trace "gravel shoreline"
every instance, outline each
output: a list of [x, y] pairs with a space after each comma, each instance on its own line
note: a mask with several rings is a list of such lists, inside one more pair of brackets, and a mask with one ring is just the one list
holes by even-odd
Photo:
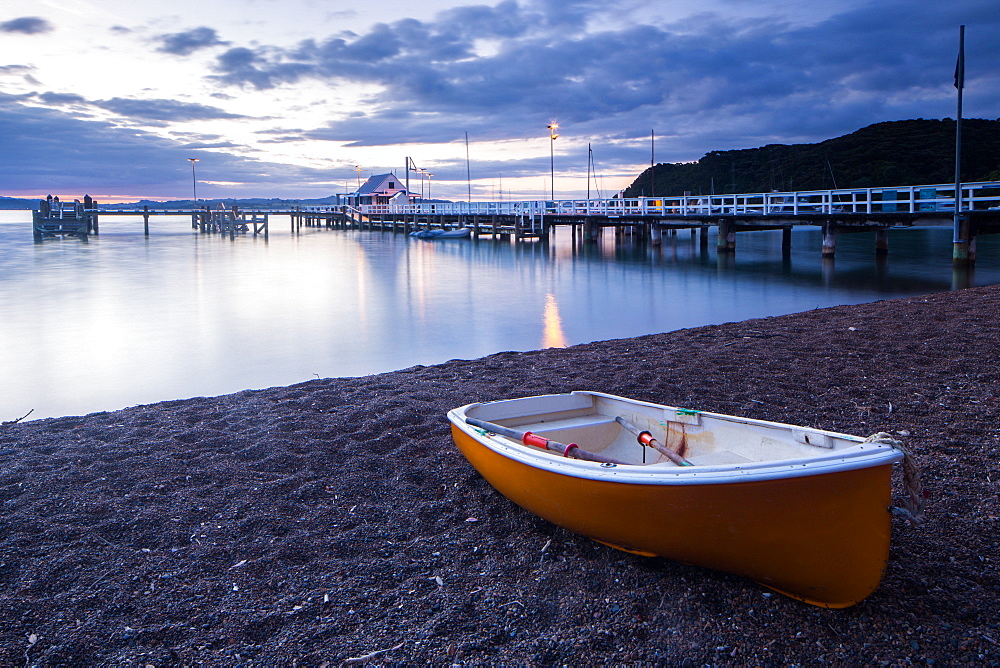
[[[1000, 456], [1000, 287], [985, 287], [526, 353], [508, 353], [358, 378], [323, 379], [286, 387], [161, 403], [105, 413], [4, 424], [0, 432], [0, 665], [336, 665], [356, 659], [383, 664], [777, 664], [833, 662], [843, 664], [1000, 664]], [[879, 431], [901, 432], [919, 460], [928, 497], [927, 523], [915, 527], [894, 519], [890, 561], [881, 588], [858, 606], [836, 612], [807, 606], [735, 576], [614, 550], [536, 519], [491, 490], [451, 444], [445, 412], [458, 404], [586, 388], [674, 405], [867, 435]]]

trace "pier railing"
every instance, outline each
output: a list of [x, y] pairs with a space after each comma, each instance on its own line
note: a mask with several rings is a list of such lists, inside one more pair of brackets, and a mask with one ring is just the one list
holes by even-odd
[[[858, 188], [812, 191], [655, 197], [485, 202], [433, 202], [396, 205], [361, 205], [358, 209], [364, 214], [495, 215], [533, 216], [538, 215], [629, 217], [652, 217], [734, 215], [758, 216], [823, 214], [924, 213], [937, 217], [953, 214], [955, 203], [955, 184], [938, 184], [884, 188]], [[975, 182], [961, 185], [961, 211], [1000, 209], [1000, 182]]]

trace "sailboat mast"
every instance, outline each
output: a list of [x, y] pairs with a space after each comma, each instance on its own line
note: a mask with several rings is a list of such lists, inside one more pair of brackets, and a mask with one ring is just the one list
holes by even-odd
[[590, 187], [591, 183], [592, 152], [591, 145], [592, 144], [588, 143], [588, 154], [587, 177], [587, 200], [589, 201], [591, 197], [591, 191]]
[[469, 146], [468, 133], [466, 130], [465, 135], [465, 142], [467, 162], [467, 176], [468, 198], [468, 202], [472, 203], [471, 202], [471, 172], [469, 152]]

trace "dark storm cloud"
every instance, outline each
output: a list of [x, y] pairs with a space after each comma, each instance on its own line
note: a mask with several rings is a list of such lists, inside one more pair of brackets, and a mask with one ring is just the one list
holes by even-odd
[[113, 99], [96, 101], [91, 104], [126, 117], [152, 121], [166, 121], [171, 122], [216, 119], [239, 119], [248, 117], [242, 115], [229, 113], [217, 107], [193, 103], [188, 103], [167, 99], [143, 99], [111, 98]]
[[[108, 123], [81, 120], [55, 110], [25, 107], [8, 95], [0, 99], [0, 132], [4, 137], [6, 159], [0, 163], [0, 179], [11, 189], [57, 189], [61, 187], [95, 187], [99, 182], [108, 183], [148, 184], [163, 180], [164, 157], [172, 152], [168, 142], [141, 132], [119, 130]], [[60, 169], [53, 173], [48, 162], [34, 159], [39, 155], [59, 155]], [[95, 170], [93, 165], [101, 165], [101, 170]], [[177, 155], [176, 160], [182, 160], [184, 155]]]
[[310, 77], [328, 78], [387, 83], [406, 81], [412, 75], [428, 68], [438, 77], [448, 74], [443, 71], [448, 65], [473, 59], [476, 39], [507, 39], [521, 36], [531, 29], [538, 30], [542, 24], [533, 13], [522, 11], [516, 2], [508, 1], [494, 7], [481, 6], [455, 8], [442, 13], [434, 24], [407, 18], [388, 24], [375, 24], [368, 33], [351, 37], [335, 36], [323, 41], [306, 40], [293, 50], [236, 47], [217, 58], [215, 79], [226, 83], [264, 89]]
[[233, 120], [250, 118], [244, 115], [229, 113], [215, 106], [182, 102], [170, 99], [147, 99], [113, 98], [106, 100], [89, 100], [80, 95], [49, 92], [30, 94], [33, 99], [50, 106], [80, 105], [101, 108], [123, 117], [149, 122], [154, 122], [158, 125], [169, 122], [180, 122], [198, 120], [228, 119]]
[[49, 32], [53, 30], [53, 26], [45, 19], [38, 17], [21, 17], [0, 23], [0, 32], [29, 34], [30, 35]]
[[193, 134], [187, 133], [182, 136], [178, 132], [177, 136], [179, 142], [178, 146], [186, 150], [191, 149], [200, 149], [243, 148], [242, 146], [226, 139], [222, 136], [214, 134]]
[[[221, 140], [191, 143], [172, 141], [137, 129], [123, 129], [105, 121], [83, 120], [58, 110], [26, 106], [22, 97], [0, 93], [0, 136], [4, 137], [4, 160], [0, 162], [0, 180], [8, 191], [57, 191], [61, 189], [126, 193], [137, 192], [167, 196], [184, 196], [190, 183], [190, 165], [187, 161], [193, 149], [232, 145]], [[215, 151], [198, 151], [200, 173], [204, 172], [205, 178], [247, 183], [254, 193], [269, 193], [278, 188], [287, 193], [287, 184], [323, 180], [327, 175], [322, 170], [262, 162]], [[40, 155], [59, 155], [58, 170], [53, 170], [51, 161], [36, 159]]]
[[82, 96], [74, 94], [65, 94], [50, 92], [44, 92], [36, 96], [38, 100], [48, 105], [57, 106], [71, 104], [86, 104], [87, 100]]
[[438, 24], [460, 33], [465, 36], [478, 35], [493, 37], [514, 38], [524, 33], [531, 24], [539, 19], [541, 15], [524, 12], [515, 1], [508, 0], [493, 7], [484, 5], [462, 6], [445, 10], [438, 15]]
[[[469, 5], [448, 9], [425, 21], [405, 18], [375, 25], [360, 34], [342, 32], [286, 48], [264, 44], [230, 45], [216, 56], [209, 79], [227, 86], [263, 90], [299, 83], [354, 97], [359, 111], [315, 129], [290, 128], [261, 132], [270, 141], [330, 140], [356, 147], [396, 145], [402, 155], [411, 155], [404, 144], [461, 142], [466, 130], [472, 141], [473, 175], [537, 176], [548, 172], [547, 122], [558, 120], [563, 137], [554, 144], [557, 171], [585, 172], [587, 142], [593, 142], [600, 173], [622, 173], [618, 165], [649, 164], [649, 130], [656, 129], [656, 161], [696, 160], [708, 151], [828, 139], [878, 121], [953, 116], [956, 96], [952, 84], [959, 24], [966, 24], [966, 116], [1000, 116], [1000, 26], [992, 0], [960, 0], [916, 6], [905, 0], [860, 0], [820, 21], [788, 23], [782, 15], [738, 18], [708, 11], [674, 22], [621, 22], [612, 3], [589, 0], [506, 0], [495, 5]], [[29, 99], [61, 109], [28, 109], [28, 98], [0, 97], [0, 134], [30, 155], [22, 137], [59, 136], [69, 143], [77, 132], [94, 157], [68, 161], [75, 180], [96, 178], [88, 164], [121, 164], [120, 183], [151, 183], [176, 169], [157, 170], [156, 161], [187, 166], [185, 152], [198, 148], [231, 148], [224, 137], [185, 138], [186, 144], [60, 113], [88, 103], [149, 126], [177, 121], [246, 118], [213, 106], [164, 100], [113, 99], [90, 102], [72, 95], [40, 93]], [[320, 172], [261, 163], [207, 151], [215, 162], [219, 180], [253, 180], [264, 184], [322, 179]], [[184, 55], [198, 49], [225, 45], [210, 27], [161, 36], [162, 51]], [[493, 140], [513, 141], [518, 160], [476, 161], [476, 143]], [[435, 179], [464, 181], [463, 163], [435, 163]], [[18, 176], [16, 155], [0, 172], [0, 179], [44, 178], [42, 171]], [[27, 71], [4, 66], [0, 73], [28, 76]], [[363, 98], [345, 84], [367, 84]], [[217, 85], [217, 99], [237, 91]], [[143, 154], [139, 161], [117, 145]]]
[[293, 82], [312, 71], [313, 67], [304, 63], [286, 63], [278, 62], [279, 57], [273, 56], [269, 50], [263, 49], [255, 50], [243, 47], [237, 47], [228, 50], [218, 57], [215, 69], [223, 74], [215, 75], [211, 78], [226, 84], [251, 87], [262, 90], [276, 87], [282, 83]]
[[220, 40], [217, 33], [214, 29], [204, 26], [182, 32], [160, 35], [157, 39], [162, 43], [157, 51], [178, 55], [189, 55], [198, 50], [210, 47], [227, 45], [230, 43]]
[[1000, 29], [1000, 16], [989, 3], [973, 0], [921, 5], [895, 0], [858, 6], [812, 24], [786, 24], [780, 16], [739, 20], [712, 13], [691, 16], [676, 24], [623, 26], [594, 31], [608, 3], [543, 0], [520, 2], [509, 0], [494, 6], [466, 6], [446, 10], [427, 22], [408, 19], [375, 25], [365, 34], [304, 42], [293, 49], [232, 49], [217, 60], [215, 79], [225, 83], [264, 89], [309, 78], [328, 81], [376, 83], [383, 88], [362, 114], [309, 133], [312, 138], [348, 141], [357, 146], [453, 140], [457, 128], [475, 128], [479, 137], [499, 139], [531, 135], [550, 118], [559, 120], [568, 136], [641, 137], [657, 126], [674, 140], [669, 146], [675, 159], [696, 159], [706, 150], [757, 145], [761, 142], [817, 140], [847, 132], [877, 121], [919, 117], [941, 117], [953, 113], [950, 87], [960, 22], [968, 24], [967, 43], [970, 109], [976, 105], [994, 116], [1000, 102], [996, 78], [1000, 49], [992, 38]]

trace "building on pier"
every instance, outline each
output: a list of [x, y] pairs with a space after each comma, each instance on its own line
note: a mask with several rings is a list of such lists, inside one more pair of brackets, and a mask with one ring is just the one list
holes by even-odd
[[390, 173], [371, 176], [356, 192], [348, 196], [353, 206], [378, 205], [407, 205], [412, 196], [396, 176], [391, 171]]

